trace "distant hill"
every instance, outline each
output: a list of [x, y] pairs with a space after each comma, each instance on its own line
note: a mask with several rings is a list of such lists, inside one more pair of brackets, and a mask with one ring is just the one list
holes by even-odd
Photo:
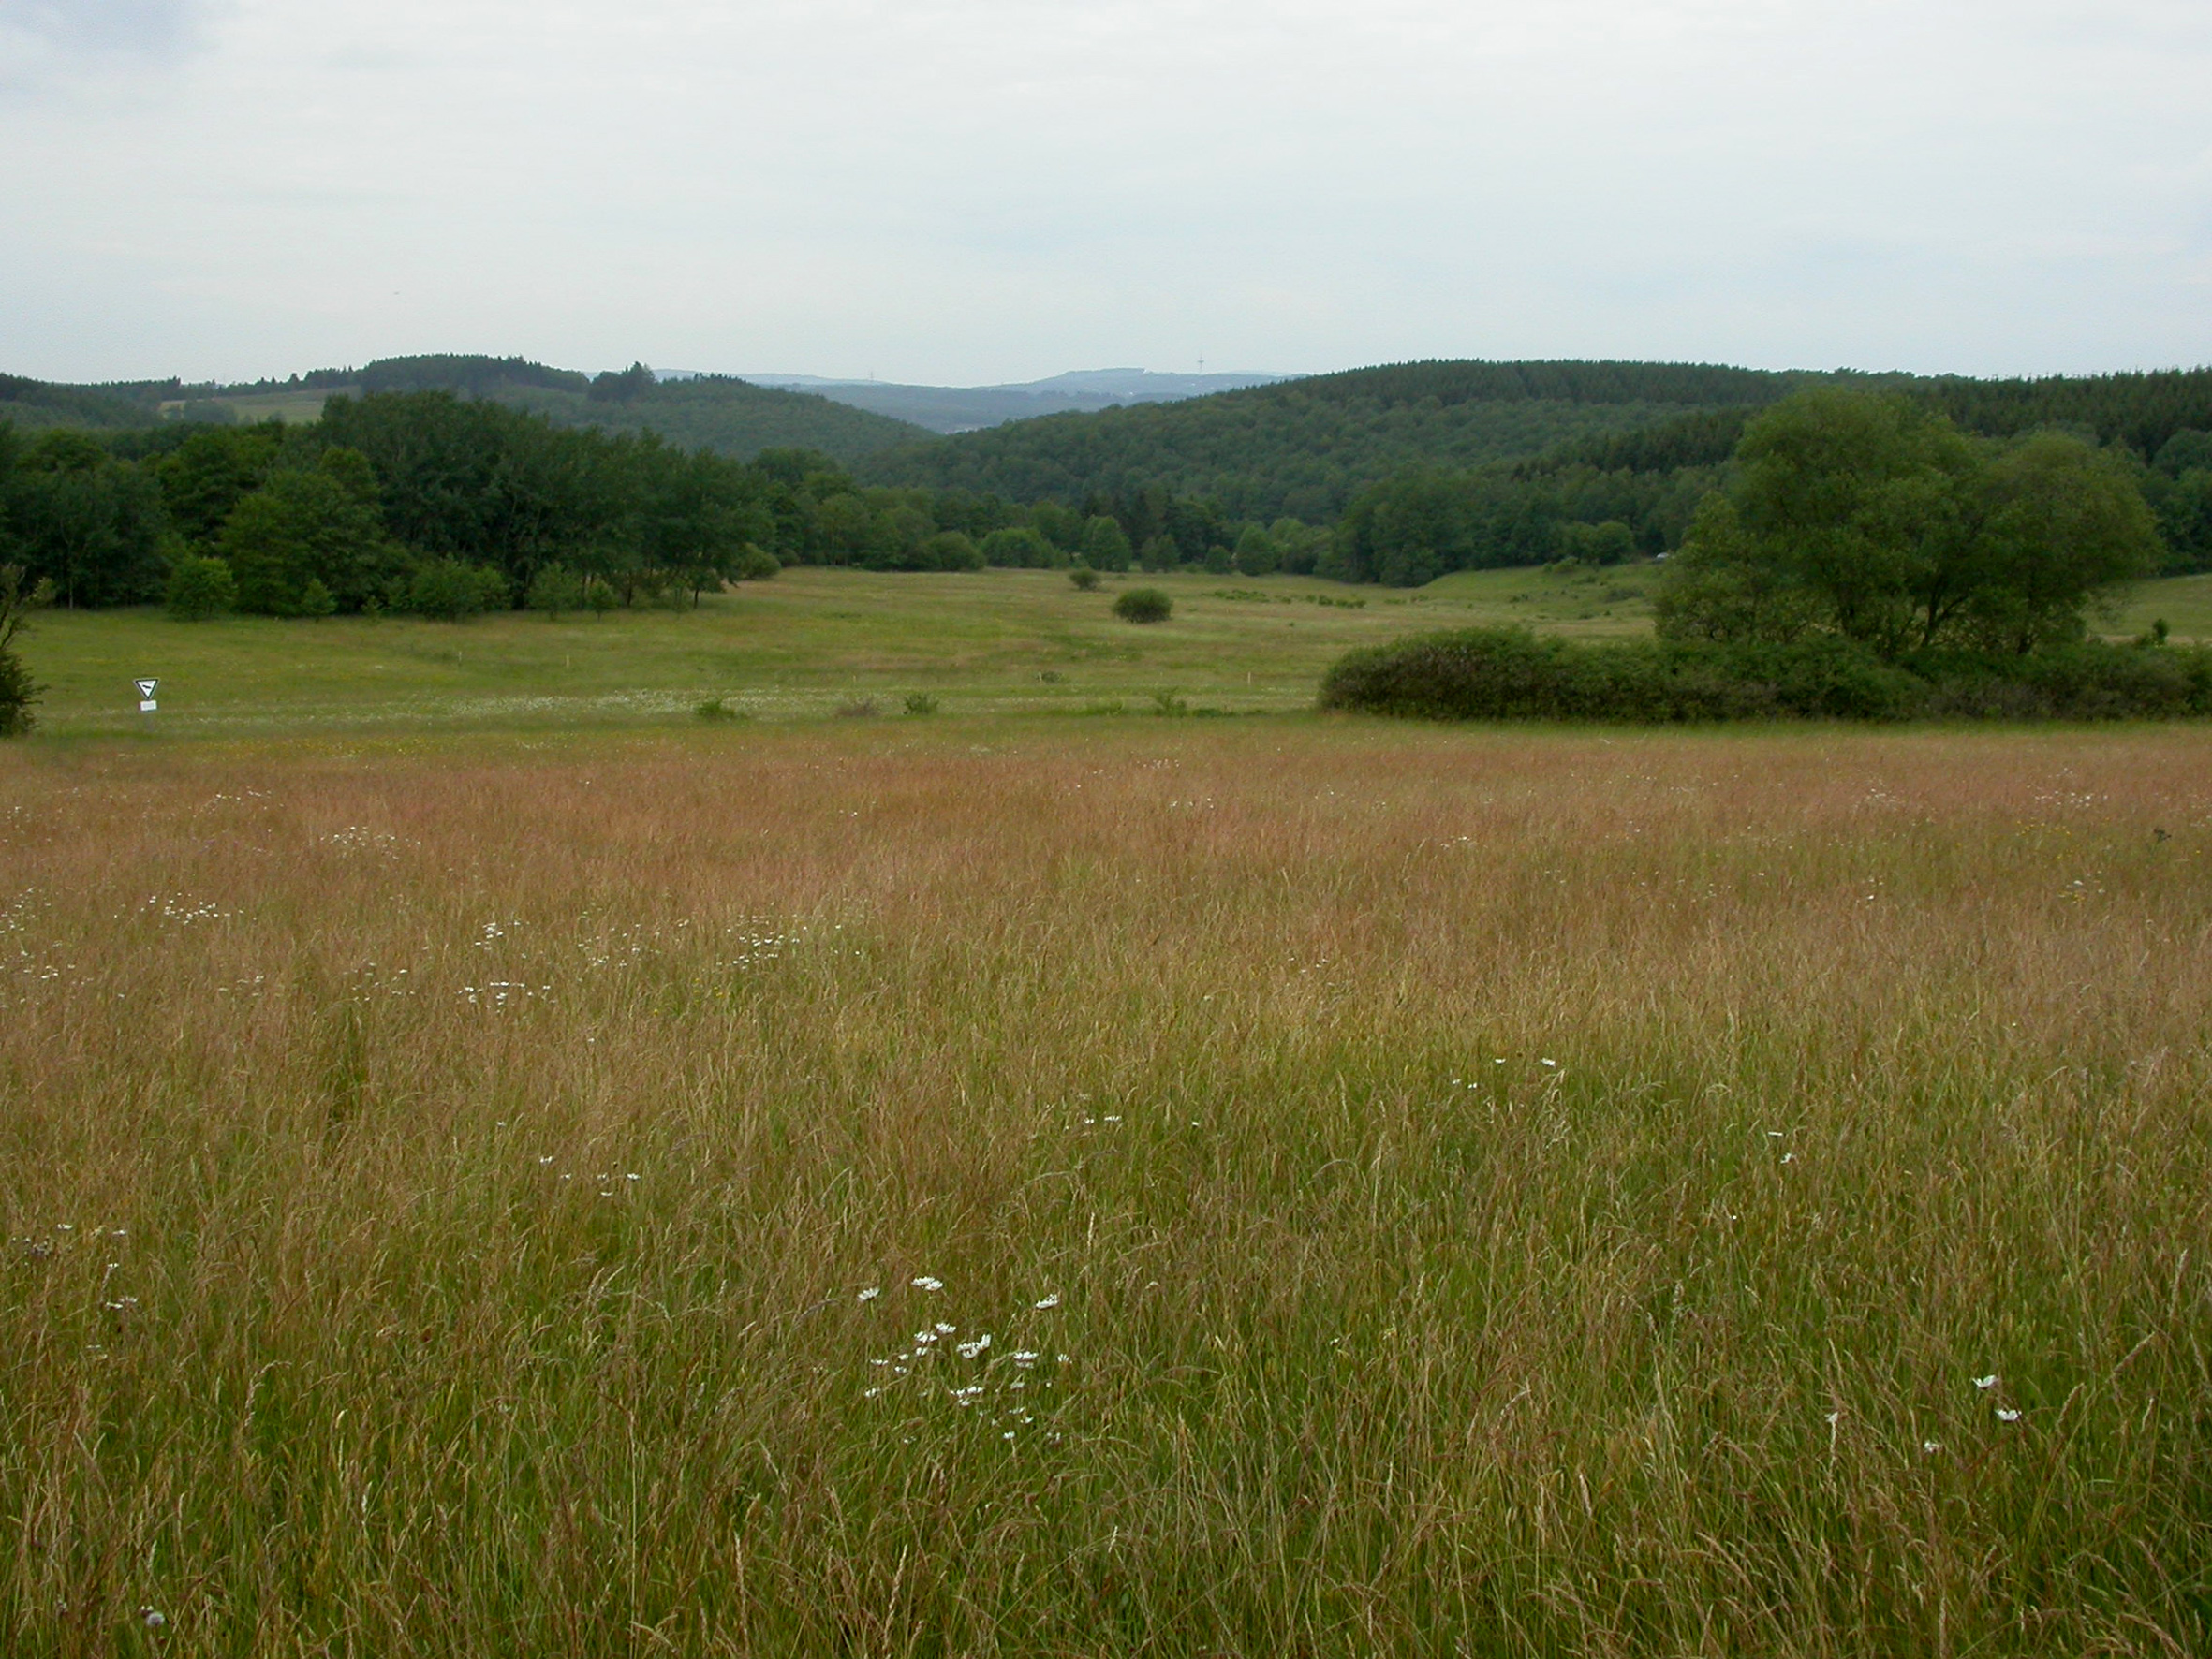
[[0, 421], [10, 422], [20, 430], [34, 431], [56, 427], [114, 429], [151, 426], [156, 419], [154, 404], [134, 388], [109, 388], [65, 385], [0, 374]]
[[1267, 520], [1287, 515], [1320, 523], [1335, 519], [1359, 486], [1412, 462], [1463, 468], [1535, 455], [1568, 440], [1630, 432], [1693, 411], [1763, 405], [1816, 376], [1699, 365], [1593, 362], [1431, 361], [1312, 376], [1194, 399], [1038, 419], [886, 451], [864, 464], [872, 480], [992, 492], [1021, 501], [1125, 496], [1148, 488], [1215, 497], [1231, 518]]
[[739, 379], [704, 375], [651, 386], [624, 398], [594, 398], [590, 392], [540, 386], [510, 386], [484, 394], [545, 416], [556, 425], [620, 432], [654, 431], [671, 443], [747, 460], [768, 447], [813, 448], [849, 466], [902, 443], [928, 440], [932, 435], [917, 426], [814, 394], [757, 386]]
[[1939, 407], [1967, 430], [1998, 437], [2048, 426], [2072, 428], [2105, 443], [2125, 443], [2147, 462], [2175, 432], [2212, 428], [2212, 368], [2002, 380], [1636, 362], [1443, 360], [1349, 371], [1184, 401], [1042, 418], [883, 451], [863, 466], [869, 480], [995, 492], [1017, 501], [1128, 500], [1147, 489], [1214, 497], [1229, 518], [1265, 521], [1287, 515], [1318, 523], [1335, 521], [1359, 488], [1413, 465], [1458, 471], [1510, 465], [1526, 477], [1573, 470], [1655, 475], [1718, 464], [1730, 455], [1747, 415], [1804, 386], [1827, 382], [1901, 390]]
[[1263, 374], [1176, 374], [1134, 368], [1072, 372], [1034, 382], [971, 388], [953, 388], [829, 379], [800, 375], [747, 374], [742, 377], [757, 385], [808, 391], [948, 435], [1058, 413], [1088, 413], [1132, 404], [1176, 401], [1278, 382], [1287, 377]]
[[0, 375], [0, 418], [28, 428], [59, 425], [110, 427], [152, 425], [157, 419], [313, 421], [328, 397], [437, 389], [498, 402], [541, 414], [555, 425], [621, 432], [654, 431], [673, 444], [747, 459], [770, 447], [816, 448], [848, 465], [895, 445], [930, 438], [923, 429], [819, 396], [704, 374], [657, 384], [649, 372], [595, 376], [515, 358], [443, 354], [379, 360], [358, 368], [322, 369], [287, 379], [222, 386], [186, 386], [174, 380], [106, 388], [69, 388]]

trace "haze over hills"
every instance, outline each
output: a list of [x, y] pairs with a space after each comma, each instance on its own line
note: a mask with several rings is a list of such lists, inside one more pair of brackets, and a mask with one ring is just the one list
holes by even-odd
[[1032, 382], [968, 388], [938, 387], [776, 374], [745, 374], [739, 377], [757, 385], [808, 391], [946, 434], [984, 429], [1052, 414], [1094, 412], [1134, 404], [1178, 401], [1281, 382], [1290, 376], [1257, 373], [1171, 374], [1132, 367], [1072, 372]]

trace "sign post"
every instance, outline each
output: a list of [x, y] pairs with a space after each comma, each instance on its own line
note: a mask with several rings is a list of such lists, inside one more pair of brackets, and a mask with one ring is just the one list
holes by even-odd
[[139, 709], [141, 713], [156, 712], [157, 707], [155, 697], [158, 681], [153, 678], [138, 679], [135, 683], [140, 697]]

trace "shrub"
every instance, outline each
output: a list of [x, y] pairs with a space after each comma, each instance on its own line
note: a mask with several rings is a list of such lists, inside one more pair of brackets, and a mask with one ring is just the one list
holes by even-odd
[[907, 694], [904, 699], [904, 712], [909, 716], [933, 716], [938, 710], [938, 699], [932, 694], [918, 692]]
[[439, 620], [457, 621], [506, 604], [508, 594], [506, 580], [496, 569], [466, 565], [451, 559], [426, 561], [416, 567], [405, 592], [405, 608], [420, 615]]
[[1089, 566], [1078, 565], [1069, 571], [1069, 581], [1080, 591], [1088, 592], [1096, 589], [1099, 583], [1099, 574]]
[[1269, 533], [1258, 525], [1249, 525], [1240, 536], [1233, 557], [1237, 573], [1248, 577], [1261, 577], [1275, 573], [1280, 567], [1281, 555]]
[[1139, 587], [1128, 590], [1118, 596], [1113, 607], [1114, 614], [1130, 623], [1143, 624], [1164, 622], [1172, 615], [1172, 601], [1166, 593], [1158, 589]]
[[1563, 719], [1656, 724], [1776, 717], [1893, 720], [1936, 715], [1975, 718], [2153, 718], [2212, 712], [2212, 651], [2092, 643], [2025, 656], [1944, 655], [1887, 664], [1865, 647], [1829, 636], [1792, 643], [1717, 644], [1646, 640], [1586, 645], [1501, 627], [1429, 635], [1350, 653], [1332, 668], [1321, 685], [1320, 707], [1434, 719]]
[[1016, 568], [1047, 568], [1065, 563], [1065, 555], [1036, 530], [1025, 527], [1009, 527], [992, 531], [982, 541], [981, 551], [987, 564], [992, 566]]
[[533, 578], [525, 596], [526, 607], [555, 621], [564, 612], [580, 609], [583, 601], [583, 583], [576, 574], [563, 565], [554, 564], [541, 566]]
[[737, 580], [749, 581], [772, 579], [779, 574], [783, 567], [776, 556], [754, 544], [748, 543], [733, 564], [732, 572]]
[[922, 547], [922, 567], [942, 571], [968, 571], [984, 569], [986, 563], [984, 555], [970, 537], [959, 531], [943, 531], [927, 537]]
[[837, 706], [834, 712], [837, 717], [849, 719], [869, 718], [876, 716], [879, 711], [874, 697], [863, 697], [848, 700]]
[[693, 712], [698, 718], [711, 722], [730, 722], [749, 719], [750, 715], [744, 711], [731, 707], [725, 698], [717, 697], [704, 700], [696, 705]]
[[192, 622], [214, 619], [236, 608], [237, 585], [229, 566], [223, 559], [185, 554], [173, 559], [165, 595], [168, 613], [177, 620]]
[[1084, 563], [1096, 569], [1125, 573], [1129, 568], [1133, 555], [1129, 538], [1117, 521], [1106, 515], [1095, 515], [1085, 522], [1081, 539], [1081, 551]]
[[32, 681], [28, 669], [12, 647], [30, 611], [52, 602], [52, 586], [46, 581], [28, 587], [23, 570], [18, 565], [0, 565], [0, 737], [19, 736], [29, 731], [35, 723], [30, 710], [43, 688]]

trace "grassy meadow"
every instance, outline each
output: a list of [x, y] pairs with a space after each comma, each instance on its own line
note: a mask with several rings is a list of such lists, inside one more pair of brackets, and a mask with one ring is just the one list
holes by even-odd
[[[47, 693], [37, 715], [50, 735], [237, 736], [310, 731], [662, 726], [715, 697], [756, 718], [808, 720], [860, 702], [896, 713], [907, 694], [928, 694], [946, 713], [1153, 713], [1163, 696], [1217, 713], [1290, 712], [1310, 708], [1320, 675], [1343, 652], [1431, 628], [1513, 624], [1589, 639], [1648, 632], [1658, 566], [1644, 563], [1600, 571], [1509, 570], [1456, 573], [1412, 593], [1299, 579], [1179, 575], [1111, 580], [1092, 594], [1077, 593], [1061, 573], [1012, 571], [922, 576], [801, 568], [705, 598], [696, 611], [622, 610], [601, 618], [502, 614], [458, 624], [396, 617], [299, 623], [244, 616], [186, 625], [153, 609], [42, 614], [22, 646]], [[2212, 639], [2212, 575], [2143, 583], [2105, 623], [2116, 636], [2138, 636], [2164, 617], [2177, 639]], [[1138, 628], [1111, 615], [1117, 592], [1141, 582], [1169, 591], [1177, 608], [1170, 624]], [[138, 715], [133, 680], [157, 678], [162, 710], [152, 722]]]
[[[1336, 651], [1446, 616], [1578, 601], [1470, 594], [1355, 609], [1204, 597], [1235, 579], [1183, 581], [1175, 624], [1131, 630], [1056, 577], [875, 578], [796, 571], [683, 617], [180, 625], [148, 615], [42, 617], [25, 643], [51, 693], [41, 731], [0, 758], [0, 1652], [74, 1655], [2184, 1655], [2212, 1649], [2212, 748], [2201, 728], [1626, 731], [1413, 727], [1295, 713]], [[937, 718], [833, 719], [838, 702], [936, 689]], [[109, 682], [159, 671], [164, 712], [135, 727]], [[1140, 718], [1162, 689], [1246, 719]], [[686, 711], [711, 694], [764, 717], [710, 725]]]
[[[394, 617], [300, 623], [245, 616], [187, 625], [154, 609], [43, 614], [22, 642], [25, 659], [48, 690], [38, 719], [52, 734], [134, 731], [204, 736], [309, 730], [665, 723], [713, 697], [757, 717], [807, 719], [868, 699], [893, 713], [911, 692], [932, 695], [947, 713], [1153, 712], [1161, 695], [1226, 713], [1308, 709], [1322, 671], [1344, 651], [1425, 628], [1518, 619], [1578, 633], [1615, 626], [1573, 581], [1535, 572], [1500, 573], [1466, 592], [1406, 594], [1303, 579], [1175, 576], [1112, 580], [1085, 595], [1062, 573], [1010, 571], [921, 576], [802, 568], [705, 598], [695, 611], [646, 609], [561, 619], [512, 612], [454, 624]], [[1137, 627], [1112, 615], [1116, 594], [1140, 582], [1167, 590], [1176, 606], [1169, 624]], [[162, 710], [154, 723], [138, 716], [133, 680], [157, 678]]]

